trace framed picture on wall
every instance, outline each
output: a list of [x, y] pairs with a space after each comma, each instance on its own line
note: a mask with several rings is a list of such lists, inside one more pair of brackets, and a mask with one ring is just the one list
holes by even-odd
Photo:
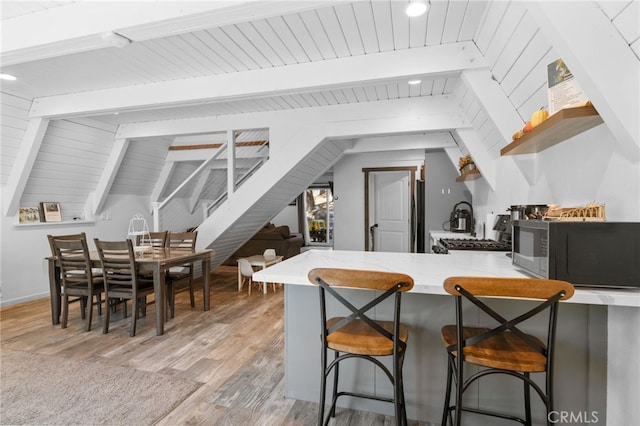
[[61, 213], [60, 204], [56, 202], [40, 202], [41, 210], [41, 215], [44, 219], [45, 222], [61, 222], [62, 220]]
[[19, 223], [33, 223], [40, 222], [40, 212], [38, 207], [19, 207]]

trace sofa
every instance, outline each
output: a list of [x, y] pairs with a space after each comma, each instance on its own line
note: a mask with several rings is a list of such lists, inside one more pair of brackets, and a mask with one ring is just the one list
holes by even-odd
[[237, 258], [247, 257], [258, 254], [263, 254], [265, 250], [270, 248], [275, 249], [277, 255], [281, 255], [286, 259], [299, 254], [304, 241], [302, 237], [298, 234], [291, 234], [288, 225], [278, 226], [268, 223], [224, 262], [224, 265], [237, 265]]

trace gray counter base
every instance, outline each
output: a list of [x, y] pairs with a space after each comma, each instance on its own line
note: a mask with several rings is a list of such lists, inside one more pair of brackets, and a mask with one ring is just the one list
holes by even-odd
[[[607, 306], [562, 304], [559, 310], [556, 367], [556, 410], [583, 416], [595, 414], [600, 421], [591, 423], [605, 424], [607, 400], [607, 337]], [[403, 296], [401, 320], [410, 326], [410, 334], [404, 368], [405, 394], [408, 418], [436, 424], [440, 423], [446, 383], [446, 352], [441, 341], [440, 330], [443, 325], [454, 323], [454, 299], [448, 296], [408, 293]], [[318, 289], [311, 286], [285, 285], [285, 397], [314, 402], [319, 401], [320, 363], [320, 329]], [[469, 404], [508, 410], [515, 414], [522, 414], [522, 382], [505, 377], [483, 378], [480, 384], [466, 394]], [[387, 378], [372, 366], [354, 360], [353, 365], [343, 364], [340, 376], [341, 384], [387, 396], [391, 395], [391, 387]], [[392, 405], [343, 397], [338, 406], [393, 415]], [[536, 395], [532, 393], [532, 407], [535, 425], [545, 423], [543, 406]], [[514, 424], [496, 419], [473, 415], [466, 424], [481, 425]], [[532, 303], [493, 299], [489, 303], [516, 308], [520, 304]], [[376, 317], [388, 318], [392, 306], [383, 306], [376, 311]], [[351, 297], [365, 298], [368, 293], [358, 290], [347, 290]], [[540, 331], [541, 323], [533, 323], [525, 329], [534, 333]]]

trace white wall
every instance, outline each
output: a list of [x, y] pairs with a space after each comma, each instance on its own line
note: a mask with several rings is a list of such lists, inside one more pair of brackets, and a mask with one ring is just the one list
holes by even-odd
[[67, 225], [63, 224], [55, 224], [14, 227], [18, 222], [18, 216], [1, 217], [1, 257], [2, 267], [0, 271], [1, 307], [49, 296], [48, 271], [45, 259], [51, 254], [47, 239], [47, 234], [58, 235], [85, 232], [90, 241], [89, 246], [90, 250], [94, 249], [93, 238], [109, 240], [121, 240], [127, 238], [128, 224], [134, 214], [141, 213], [147, 220], [151, 228], [152, 218], [148, 211], [149, 202], [147, 197], [119, 195], [109, 197], [106, 204], [106, 210], [110, 212], [111, 220], [98, 220], [94, 223], [89, 224], [81, 223]]
[[570, 139], [536, 154], [501, 157], [497, 162], [497, 179], [495, 191], [492, 191], [482, 178], [468, 184], [473, 194], [474, 213], [478, 222], [485, 220], [487, 214], [506, 213], [505, 209], [514, 204], [540, 204], [553, 203], [566, 207], [583, 206], [590, 202], [604, 203], [607, 221], [640, 221], [640, 162], [626, 158], [604, 123]]
[[[429, 178], [429, 166], [453, 170], [451, 186], [455, 191], [455, 196], [448, 195], [438, 198], [429, 193], [426, 202], [434, 209], [449, 212], [454, 203], [467, 197], [465, 188], [471, 191], [478, 235], [482, 235], [482, 225], [486, 226], [487, 238], [493, 238], [492, 230], [496, 214], [508, 214], [507, 209], [512, 204], [540, 204], [555, 203], [564, 207], [583, 206], [591, 201], [605, 204], [608, 221], [640, 221], [640, 164], [623, 155], [607, 127], [603, 124], [553, 147], [536, 154], [502, 157], [497, 160], [497, 184], [494, 192], [482, 178], [464, 183], [455, 183], [456, 167], [441, 154], [441, 162], [436, 163], [438, 157], [435, 153], [427, 154], [427, 182]], [[334, 249], [364, 250], [364, 185], [362, 168], [407, 165], [420, 165], [425, 158], [424, 150], [389, 152], [347, 155], [334, 166], [335, 214], [335, 224]], [[429, 223], [437, 222], [440, 218], [430, 218]]]
[[[461, 201], [467, 201], [473, 205], [471, 194], [465, 184], [460, 182], [455, 182], [460, 173], [451, 162], [447, 154], [443, 151], [436, 151], [426, 153], [425, 168], [425, 189], [426, 193], [425, 197], [426, 231], [441, 231], [450, 229], [448, 221], [454, 206]], [[429, 242], [427, 234], [426, 244], [427, 252], [430, 252]]]
[[334, 165], [334, 250], [364, 250], [364, 174], [361, 168], [404, 166], [415, 166], [417, 171], [426, 157], [424, 150], [413, 150], [409, 151], [383, 152], [347, 155]]

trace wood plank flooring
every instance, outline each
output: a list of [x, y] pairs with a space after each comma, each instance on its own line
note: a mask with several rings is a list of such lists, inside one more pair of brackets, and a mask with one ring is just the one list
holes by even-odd
[[[22, 351], [41, 354], [62, 355], [69, 358], [90, 360], [103, 367], [113, 365], [191, 379], [203, 383], [202, 387], [160, 421], [158, 425], [311, 425], [316, 423], [317, 403], [284, 399], [284, 367], [283, 362], [284, 340], [284, 291], [280, 288], [275, 294], [270, 290], [267, 296], [255, 290], [250, 297], [237, 291], [237, 268], [221, 266], [212, 274], [211, 311], [202, 312], [202, 293], [196, 290], [196, 308], [190, 308], [188, 292], [178, 293], [175, 318], [165, 324], [165, 336], [155, 336], [154, 306], [148, 307], [147, 316], [138, 320], [136, 337], [128, 337], [130, 318], [123, 319], [120, 311], [112, 316], [109, 334], [103, 335], [101, 331], [102, 317], [95, 314], [91, 332], [84, 332], [78, 304], [73, 304], [70, 310], [68, 329], [51, 325], [48, 298], [0, 309], [0, 350]], [[330, 425], [394, 425], [394, 418], [373, 413], [339, 409]], [[425, 424], [409, 421], [413, 426]]]

